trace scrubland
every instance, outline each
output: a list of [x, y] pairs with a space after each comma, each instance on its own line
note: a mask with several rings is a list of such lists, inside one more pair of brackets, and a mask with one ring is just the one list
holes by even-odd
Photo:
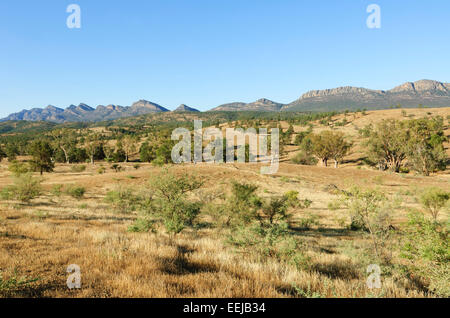
[[[111, 168], [109, 163], [85, 164], [85, 168], [74, 168], [74, 164], [57, 164], [53, 172], [43, 174], [40, 195], [27, 202], [8, 197], [0, 200], [0, 296], [7, 297], [318, 297], [448, 297], [450, 286], [448, 236], [449, 204], [442, 206], [435, 221], [420, 198], [428, 188], [450, 192], [450, 175], [448, 169], [426, 176], [377, 170], [360, 162], [363, 149], [357, 129], [385, 118], [405, 117], [399, 109], [346, 115], [348, 123], [335, 129], [349, 135], [354, 144], [353, 149], [344, 159], [339, 168], [293, 164], [290, 160], [299, 148], [288, 145], [277, 174], [261, 176], [258, 164], [169, 164], [161, 167], [146, 163], [120, 163], [120, 170]], [[178, 221], [150, 214], [156, 208], [147, 201], [155, 200], [155, 189], [174, 190], [151, 181], [168, 177], [202, 181], [197, 185], [180, 191], [177, 203], [196, 211], [195, 216], [183, 223], [183, 229], [172, 230]], [[356, 227], [354, 220], [355, 200], [359, 208], [370, 200], [369, 211], [388, 213], [389, 217], [366, 221], [377, 227], [387, 221], [386, 227], [373, 233], [366, 226]], [[81, 270], [81, 289], [71, 289], [65, 284], [69, 275], [66, 270], [70, 264], [77, 264]], [[381, 288], [367, 288], [367, 266], [374, 263], [380, 266]], [[0, 190], [11, 185], [13, 176], [7, 167], [11, 164], [4, 160], [0, 165]], [[447, 117], [449, 109], [414, 109], [406, 112], [417, 117], [430, 113]], [[258, 203], [239, 197], [239, 191], [232, 192], [235, 184], [255, 187], [249, 193]], [[294, 200], [280, 209], [272, 199], [288, 200]], [[248, 212], [249, 220], [229, 213], [234, 210]], [[269, 222], [263, 214], [274, 210], [275, 218]], [[314, 132], [325, 130], [324, 126], [317, 122], [313, 126]], [[332, 119], [340, 122], [345, 116], [341, 114]], [[306, 128], [294, 126], [296, 134]]]

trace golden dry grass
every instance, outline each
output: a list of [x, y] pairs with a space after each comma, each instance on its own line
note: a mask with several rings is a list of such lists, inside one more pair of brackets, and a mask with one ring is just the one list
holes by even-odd
[[[356, 169], [354, 164], [347, 164], [340, 169], [304, 166], [282, 163], [277, 174], [269, 176], [259, 175], [259, 165], [241, 164], [219, 164], [175, 165], [170, 168], [175, 174], [194, 173], [206, 181], [202, 191], [228, 191], [231, 180], [250, 182], [259, 186], [259, 194], [263, 196], [282, 194], [289, 190], [299, 191], [299, 197], [311, 199], [313, 203], [309, 209], [295, 211], [293, 224], [309, 214], [319, 215], [320, 226], [297, 232], [304, 245], [305, 253], [310, 259], [308, 268], [300, 269], [291, 264], [273, 259], [260, 260], [253, 255], [240, 252], [225, 244], [223, 229], [207, 228], [188, 230], [173, 238], [163, 233], [129, 233], [126, 228], [133, 223], [137, 215], [115, 213], [103, 200], [107, 192], [120, 183], [138, 189], [147, 183], [150, 176], [160, 173], [161, 169], [143, 163], [138, 171], [130, 164], [121, 164], [125, 170], [115, 174], [106, 163], [107, 173], [98, 175], [98, 163], [81, 173], [70, 172], [70, 165], [57, 165], [54, 173], [44, 175], [45, 195], [26, 205], [8, 201], [0, 201], [0, 269], [4, 279], [15, 276], [39, 279], [22, 288], [6, 292], [0, 290], [0, 296], [35, 297], [344, 297], [429, 297], [420, 283], [397, 276], [383, 276], [381, 290], [369, 290], [366, 285], [366, 268], [370, 261], [370, 243], [367, 238], [357, 233], [345, 230], [343, 223], [348, 222], [348, 216], [344, 210], [331, 211], [326, 206], [337, 197], [330, 189], [335, 186], [342, 190], [352, 185], [378, 187], [392, 198], [400, 198], [404, 207], [395, 212], [395, 225], [405, 220], [405, 207], [420, 208], [413, 196], [427, 186], [436, 186], [450, 191], [450, 176], [447, 171], [430, 177], [394, 174], [372, 170], [368, 168]], [[86, 187], [87, 193], [83, 199], [77, 200], [64, 195], [58, 198], [48, 192], [54, 184], [76, 184]], [[66, 267], [75, 263], [81, 267], [82, 285], [81, 290], [69, 290], [66, 285]], [[12, 181], [4, 161], [0, 166], [0, 189]], [[394, 263], [401, 263], [396, 251], [392, 247]], [[370, 111], [366, 117], [357, 119], [363, 124], [372, 115]], [[440, 216], [441, 220], [447, 219], [449, 214], [444, 212]]]

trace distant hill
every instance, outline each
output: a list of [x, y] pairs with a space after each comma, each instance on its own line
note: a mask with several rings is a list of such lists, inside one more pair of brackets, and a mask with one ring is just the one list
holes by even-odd
[[417, 107], [421, 105], [431, 107], [446, 107], [450, 106], [450, 84], [429, 80], [421, 80], [416, 82], [408, 82], [387, 91], [353, 87], [343, 87], [332, 89], [310, 91], [297, 100], [283, 107], [281, 111], [318, 111], [341, 110], [347, 109], [351, 110], [362, 109], [384, 109], [398, 105], [407, 108]]
[[184, 104], [181, 104], [178, 108], [173, 111], [176, 112], [198, 112], [200, 111], [196, 109], [188, 106]]
[[110, 105], [106, 106], [100, 105], [94, 108], [82, 103], [77, 106], [71, 105], [65, 109], [63, 109], [50, 105], [43, 109], [39, 108], [34, 108], [30, 110], [24, 110], [20, 112], [12, 114], [0, 121], [19, 121], [23, 120], [28, 121], [45, 121], [58, 123], [71, 122], [92, 122], [110, 120], [126, 117], [138, 116], [151, 113], [166, 112], [169, 110], [155, 103], [144, 100], [140, 100], [129, 106], [125, 106]]
[[[408, 82], [387, 91], [347, 86], [331, 89], [310, 91], [304, 94], [298, 99], [288, 104], [279, 103], [263, 98], [251, 103], [236, 102], [221, 105], [210, 110], [217, 112], [254, 112], [268, 112], [291, 111], [299, 112], [312, 111], [335, 111], [365, 109], [370, 110], [385, 109], [399, 105], [406, 108], [414, 108], [422, 106], [433, 107], [450, 107], [450, 84], [431, 80], [421, 80], [414, 82]], [[139, 100], [130, 106], [102, 105], [93, 108], [85, 104], [71, 105], [65, 109], [60, 108], [50, 105], [45, 108], [35, 108], [12, 114], [5, 118], [0, 120], [0, 122], [11, 121], [42, 121], [58, 123], [75, 122], [92, 122], [105, 121], [156, 113], [169, 112], [166, 108], [146, 100]], [[173, 112], [200, 112], [196, 109], [182, 104]]]
[[226, 104], [221, 105], [211, 110], [212, 111], [257, 111], [276, 112], [281, 110], [284, 105], [280, 103], [277, 103], [267, 99], [263, 98], [251, 103], [247, 103], [249, 104], [238, 102]]

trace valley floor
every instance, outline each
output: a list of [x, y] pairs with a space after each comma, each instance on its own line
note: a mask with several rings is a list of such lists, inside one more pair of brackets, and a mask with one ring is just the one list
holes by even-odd
[[[0, 266], [3, 282], [16, 280], [16, 287], [0, 289], [0, 296], [30, 297], [433, 297], [420, 282], [402, 276], [392, 269], [402, 262], [392, 241], [393, 267], [382, 269], [382, 289], [367, 289], [367, 266], [373, 262], [369, 239], [360, 233], [348, 230], [349, 216], [344, 209], [330, 210], [327, 205], [338, 197], [333, 189], [346, 189], [353, 185], [364, 187], [378, 187], [387, 195], [402, 202], [402, 209], [395, 210], [394, 227], [406, 220], [407, 208], [421, 209], [415, 198], [427, 186], [437, 186], [445, 190], [450, 191], [450, 175], [444, 173], [430, 177], [396, 174], [346, 166], [341, 168], [304, 166], [282, 163], [277, 174], [270, 176], [259, 175], [257, 165], [244, 164], [226, 165], [175, 165], [168, 168], [176, 174], [193, 173], [205, 180], [202, 192], [228, 192], [232, 180], [249, 182], [259, 186], [258, 193], [262, 196], [279, 195], [291, 190], [299, 191], [299, 197], [311, 200], [312, 206], [294, 212], [293, 225], [309, 259], [308, 266], [301, 268], [272, 258], [262, 259], [235, 249], [226, 243], [226, 230], [211, 226], [206, 216], [202, 226], [185, 231], [173, 238], [163, 233], [131, 233], [126, 230], [137, 217], [132, 213], [121, 214], [113, 211], [104, 200], [107, 191], [121, 183], [137, 189], [147, 183], [150, 176], [160, 172], [161, 169], [145, 163], [136, 171], [131, 164], [121, 164], [125, 170], [117, 173], [110, 171], [102, 175], [96, 174], [97, 164], [80, 173], [71, 172], [69, 165], [58, 165], [54, 173], [44, 175], [45, 195], [26, 205], [10, 201], [0, 201]], [[86, 193], [83, 199], [74, 199], [68, 196], [54, 197], [49, 192], [53, 184], [76, 184], [86, 187]], [[65, 271], [70, 263], [80, 266], [82, 289], [68, 290], [66, 283], [69, 274]], [[295, 226], [311, 215], [317, 216], [318, 223], [306, 230]], [[0, 188], [12, 182], [4, 162], [0, 168]], [[439, 216], [445, 221], [449, 215], [446, 211]]]

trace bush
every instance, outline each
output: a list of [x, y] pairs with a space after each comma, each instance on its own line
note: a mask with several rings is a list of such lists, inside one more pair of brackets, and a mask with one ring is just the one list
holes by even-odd
[[299, 220], [300, 224], [300, 228], [305, 229], [310, 229], [314, 226], [318, 226], [320, 225], [319, 218], [321, 218], [317, 215], [316, 215], [309, 213], [308, 216]]
[[262, 203], [259, 197], [255, 193], [258, 187], [254, 185], [244, 183], [232, 182], [232, 194], [227, 200], [227, 219], [225, 223], [226, 226], [235, 225], [247, 224], [256, 219], [257, 212], [260, 207]]
[[155, 231], [154, 227], [154, 223], [155, 223], [153, 220], [149, 220], [144, 218], [139, 218], [135, 220], [135, 221], [132, 225], [128, 227], [128, 231], [131, 232], [147, 232], [151, 231], [153, 232]]
[[301, 150], [300, 152], [295, 155], [292, 159], [292, 162], [296, 164], [305, 165], [317, 165], [318, 159], [313, 156], [305, 151]]
[[450, 198], [450, 193], [436, 187], [432, 187], [425, 190], [420, 197], [420, 201], [422, 205], [432, 216], [435, 222], [436, 221], [440, 210], [445, 206], [447, 202]]
[[53, 185], [51, 189], [51, 193], [55, 196], [60, 197], [62, 193], [63, 185], [61, 184], [55, 184], [57, 185]]
[[137, 170], [141, 167], [140, 164], [136, 163], [138, 164], [134, 164], [133, 167], [136, 171]]
[[189, 226], [193, 226], [195, 220], [200, 212], [202, 204], [198, 201], [194, 201], [188, 200], [187, 194], [199, 188], [204, 184], [195, 177], [189, 175], [185, 175], [178, 177], [166, 170], [164, 174], [153, 177], [150, 181], [149, 188], [152, 194], [151, 200], [148, 200], [144, 210], [146, 216], [155, 218], [160, 220], [169, 234], [178, 234], [185, 228]]
[[118, 164], [114, 164], [110, 167], [113, 171], [114, 169], [116, 173], [121, 171], [122, 167]]
[[13, 199], [21, 201], [27, 203], [41, 194], [41, 187], [42, 179], [38, 178], [34, 178], [31, 173], [27, 173], [21, 175], [14, 178], [14, 183], [12, 186], [6, 187], [2, 190], [1, 195], [3, 199]]
[[382, 249], [388, 238], [391, 231], [391, 213], [394, 208], [387, 199], [384, 194], [376, 190], [366, 190], [355, 187], [344, 193], [342, 201], [349, 211], [352, 220], [351, 229], [356, 230], [365, 230], [369, 235], [373, 244], [374, 250], [378, 259], [381, 255]]
[[140, 198], [139, 198], [133, 194], [132, 190], [128, 188], [118, 187], [118, 189], [107, 192], [105, 199], [106, 202], [111, 204], [115, 212], [122, 213], [128, 213], [136, 210], [137, 206], [140, 202]]
[[411, 213], [408, 217], [408, 222], [404, 231], [405, 234], [402, 240], [401, 251], [401, 256], [409, 261], [406, 270], [409, 276], [413, 276], [422, 280], [427, 285], [429, 290], [438, 296], [443, 297], [450, 297], [450, 286], [448, 283], [450, 280], [450, 269], [448, 265], [450, 260], [448, 231], [445, 227], [441, 227], [438, 223], [427, 220], [421, 213]]
[[106, 171], [105, 167], [100, 167], [97, 169], [97, 173], [100, 174], [104, 174]]
[[75, 165], [71, 166], [71, 171], [75, 173], [80, 173], [85, 171], [86, 169], [86, 165]]
[[16, 177], [26, 173], [31, 172], [31, 168], [30, 168], [29, 164], [15, 160], [9, 164], [8, 170]]
[[84, 187], [79, 186], [71, 185], [65, 191], [66, 194], [71, 196], [74, 198], [79, 199], [83, 198], [84, 195], [86, 191]]

